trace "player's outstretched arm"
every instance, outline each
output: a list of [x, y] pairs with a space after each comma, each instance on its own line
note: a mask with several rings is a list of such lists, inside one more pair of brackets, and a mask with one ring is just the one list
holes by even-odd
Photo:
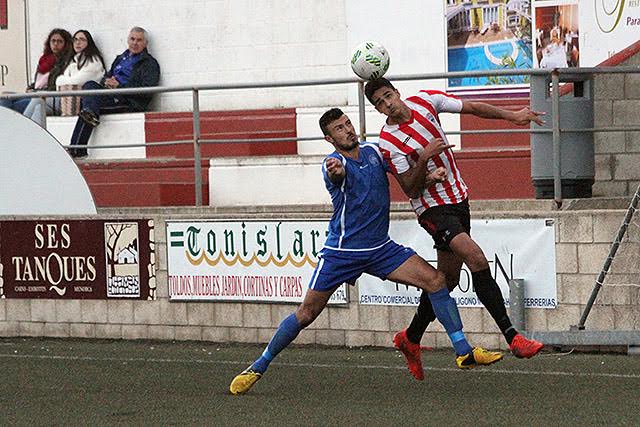
[[483, 102], [463, 101], [463, 107], [460, 113], [467, 114], [472, 114], [478, 117], [490, 119], [504, 119], [518, 125], [527, 125], [532, 122], [542, 125], [546, 122], [540, 117], [546, 113], [542, 112], [536, 112], [527, 107], [517, 111], [513, 111], [500, 108], [494, 106]]

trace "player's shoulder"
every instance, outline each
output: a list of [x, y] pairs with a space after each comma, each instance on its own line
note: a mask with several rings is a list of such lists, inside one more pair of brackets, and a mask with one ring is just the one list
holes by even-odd
[[379, 142], [377, 141], [362, 141], [364, 142], [360, 142], [360, 149], [363, 150], [370, 150], [379, 151]]
[[437, 97], [441, 96], [454, 99], [459, 99], [458, 97], [450, 93], [439, 90], [437, 90], [423, 89], [418, 92], [418, 96], [420, 96], [426, 98], [433, 97]]
[[361, 151], [365, 154], [370, 153], [368, 152], [374, 153], [381, 159], [383, 158], [380, 147], [379, 142], [375, 141], [367, 141], [365, 142], [361, 142], [360, 147]]
[[379, 156], [381, 153], [381, 145], [385, 144], [385, 140], [381, 136], [379, 140], [375, 141], [371, 141], [361, 142], [360, 146], [362, 151], [363, 150], [369, 150], [374, 152], [378, 154]]

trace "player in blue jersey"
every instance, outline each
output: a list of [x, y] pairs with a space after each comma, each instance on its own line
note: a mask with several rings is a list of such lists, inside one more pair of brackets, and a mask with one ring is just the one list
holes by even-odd
[[[470, 347], [462, 331], [462, 324], [455, 301], [450, 297], [443, 273], [437, 271], [411, 249], [395, 243], [388, 237], [390, 200], [386, 165], [376, 144], [359, 143], [354, 128], [349, 119], [340, 109], [335, 108], [326, 112], [320, 119], [320, 126], [327, 140], [335, 147], [335, 151], [326, 158], [323, 164], [323, 173], [326, 187], [331, 195], [334, 211], [329, 226], [329, 233], [304, 299], [296, 311], [283, 320], [261, 356], [245, 370], [234, 378], [230, 386], [231, 394], [244, 394], [260, 379], [275, 356], [292, 342], [302, 330], [313, 322], [325, 307], [336, 288], [345, 282], [352, 283], [364, 273], [401, 283], [416, 286], [428, 294], [438, 320], [442, 323], [451, 340], [457, 355], [456, 362], [460, 368], [471, 368], [478, 364], [491, 364], [501, 359], [503, 354]], [[433, 183], [444, 179], [445, 171], [441, 168], [427, 176], [426, 180]], [[423, 152], [424, 156], [436, 155], [450, 146], [443, 143]]]

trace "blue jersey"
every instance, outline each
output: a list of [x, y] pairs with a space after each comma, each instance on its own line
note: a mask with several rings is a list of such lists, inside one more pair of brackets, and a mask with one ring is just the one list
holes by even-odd
[[388, 167], [383, 160], [377, 144], [369, 143], [361, 143], [359, 151], [359, 156], [357, 160], [347, 158], [336, 152], [329, 155], [325, 161], [330, 157], [336, 158], [342, 162], [346, 172], [344, 179], [335, 185], [329, 178], [323, 161], [323, 171], [325, 184], [331, 196], [334, 210], [329, 226], [329, 234], [325, 242], [325, 248], [340, 250], [365, 250], [377, 248], [389, 241], [388, 231], [390, 202], [388, 178], [386, 173]]

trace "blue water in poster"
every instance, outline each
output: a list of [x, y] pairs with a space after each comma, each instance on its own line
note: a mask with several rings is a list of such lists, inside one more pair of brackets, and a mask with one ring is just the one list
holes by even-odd
[[[472, 46], [448, 48], [448, 68], [450, 72], [509, 69], [515, 68], [520, 69], [531, 69], [533, 64], [531, 44], [517, 39], [513, 39], [494, 43]], [[449, 78], [449, 87], [481, 86], [501, 84], [519, 84], [528, 83], [528, 76], [508, 76], [490, 77], [485, 76], [481, 77]]]

